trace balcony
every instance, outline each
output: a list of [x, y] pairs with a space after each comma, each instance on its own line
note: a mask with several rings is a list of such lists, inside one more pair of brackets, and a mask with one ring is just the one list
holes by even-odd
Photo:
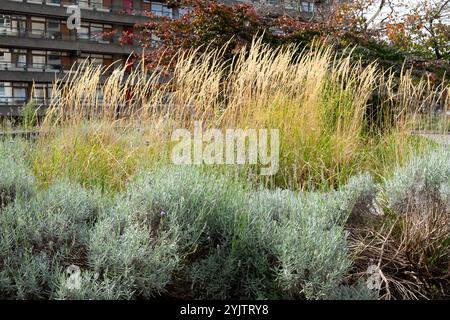
[[0, 62], [0, 81], [9, 81], [28, 82], [32, 80], [39, 82], [51, 82], [58, 78], [62, 78], [67, 71], [67, 69], [60, 65], [40, 64], [30, 64], [18, 62]]
[[13, 107], [22, 106], [27, 102], [27, 99], [24, 97], [16, 97], [0, 96], [0, 105], [3, 106]]
[[[124, 45], [120, 44], [120, 35], [117, 34], [106, 37], [102, 35], [81, 35], [73, 33], [67, 34], [60, 32], [47, 32], [40, 30], [27, 30], [4, 27], [0, 29], [0, 42], [3, 46], [8, 47], [42, 48], [47, 50], [68, 51], [82, 51], [98, 53], [123, 54], [128, 55], [136, 51], [137, 47], [131, 44]], [[20, 37], [21, 41], [16, 40]]]
[[[12, 116], [16, 117], [22, 115], [22, 111], [24, 107], [30, 100], [22, 97], [12, 97], [0, 96], [0, 116]], [[41, 97], [37, 97], [32, 100], [34, 104], [35, 109], [38, 115], [43, 115], [50, 104], [50, 99]]]
[[112, 43], [119, 44], [120, 42], [120, 35], [117, 34], [105, 36], [101, 34], [78, 34], [74, 32], [68, 34], [58, 31], [31, 30], [27, 30], [7, 27], [0, 26], [0, 36], [5, 35], [14, 37], [27, 38], [47, 39], [52, 40], [84, 41], [97, 42], [97, 43], [108, 44]]
[[57, 0], [0, 0], [0, 11], [8, 12], [34, 14], [44, 15], [64, 18], [68, 18], [67, 7], [71, 5], [79, 5], [82, 10], [82, 19], [86, 21], [92, 21], [132, 26], [137, 23], [144, 23], [149, 20], [144, 15], [140, 6], [135, 6], [132, 8], [128, 8], [121, 5], [103, 6], [103, 4], [90, 2], [90, 3], [86, 0], [63, 0], [65, 1]]
[[[31, 101], [34, 105], [35, 110], [36, 110], [38, 115], [43, 115], [52, 102], [52, 98], [39, 97], [35, 97], [31, 99], [23, 97], [16, 97], [0, 96], [0, 116], [20, 116], [24, 107], [27, 103]], [[91, 101], [82, 101], [80, 105], [84, 108], [95, 108], [103, 105], [103, 98], [99, 95], [95, 100]], [[128, 101], [127, 105], [132, 103], [132, 101]]]
[[[25, 82], [35, 81], [41, 83], [51, 83], [57, 79], [64, 82], [66, 79], [66, 75], [76, 71], [78, 67], [77, 63], [69, 66], [58, 65], [42, 64], [7, 63], [3, 62], [0, 62], [0, 81]], [[103, 84], [107, 79], [107, 77], [117, 68], [111, 67], [104, 71], [100, 80]]]
[[20, 115], [22, 107], [26, 104], [27, 100], [25, 97], [0, 96], [0, 116], [16, 116]]
[[65, 70], [66, 68], [65, 69], [62, 65], [50, 64], [30, 64], [22, 63], [4, 62], [0, 62], [0, 71], [14, 71], [37, 72], [61, 72]]
[[[45, 5], [55, 7], [68, 7], [72, 5], [78, 5], [82, 9], [107, 12], [111, 12], [128, 11], [123, 5], [118, 5], [106, 6], [99, 2], [84, 0], [10, 0], [8, 1], [16, 2], [34, 4]], [[137, 7], [133, 9], [140, 10]]]
[[[78, 5], [81, 9], [98, 11], [109, 12], [115, 12], [126, 11], [126, 8], [122, 5], [116, 5], [106, 6], [99, 2], [84, 0], [10, 0], [8, 1], [36, 4], [51, 6], [56, 7], [68, 7], [72, 5]], [[138, 8], [135, 9], [138, 10]]]

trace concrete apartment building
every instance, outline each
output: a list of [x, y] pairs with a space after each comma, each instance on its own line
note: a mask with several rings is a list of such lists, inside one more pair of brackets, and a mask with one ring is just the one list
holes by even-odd
[[[0, 115], [18, 115], [22, 106], [32, 99], [38, 107], [47, 105], [51, 94], [52, 82], [58, 77], [63, 77], [73, 65], [89, 58], [93, 64], [107, 66], [119, 59], [123, 63], [132, 52], [140, 49], [132, 43], [120, 43], [119, 38], [123, 31], [132, 30], [134, 24], [147, 21], [148, 17], [143, 16], [142, 12], [151, 11], [158, 15], [178, 18], [186, 8], [170, 7], [166, 1], [150, 0], [0, 0]], [[315, 3], [325, 1], [265, 0], [225, 0], [224, 3], [249, 2], [261, 8], [277, 8], [281, 7], [285, 10], [299, 10], [311, 15], [315, 9]], [[76, 3], [81, 9], [81, 28], [78, 32], [67, 27], [66, 22], [68, 16], [67, 7]]]

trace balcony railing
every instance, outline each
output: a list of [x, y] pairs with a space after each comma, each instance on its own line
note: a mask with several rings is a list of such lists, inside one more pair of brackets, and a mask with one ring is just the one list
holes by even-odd
[[101, 3], [89, 3], [89, 1], [85, 0], [63, 0], [65, 1], [59, 0], [10, 0], [10, 1], [26, 3], [35, 4], [41, 4], [50, 6], [63, 7], [67, 7], [71, 5], [78, 5], [83, 9], [88, 9], [111, 12], [111, 8], [107, 6], [105, 6]]
[[51, 104], [52, 100], [52, 98], [40, 97], [35, 97], [31, 99], [30, 98], [22, 97], [0, 96], [0, 106], [19, 107], [23, 106], [29, 102], [33, 102], [35, 106], [47, 106]]
[[24, 97], [18, 97], [4, 96], [0, 96], [0, 105], [5, 106], [20, 106], [24, 105], [27, 101], [28, 100]]
[[10, 0], [10, 1], [26, 3], [35, 4], [41, 4], [50, 6], [63, 7], [67, 7], [73, 5], [79, 5], [80, 9], [94, 10], [108, 12], [118, 13], [123, 14], [142, 15], [142, 7], [139, 5], [133, 5], [132, 7], [126, 6], [122, 4], [114, 4], [110, 6], [106, 6], [99, 2], [90, 2], [86, 0], [66, 0], [64, 1], [60, 0]]
[[26, 63], [22, 63], [16, 62], [17, 63], [9, 62], [0, 62], [0, 71], [24, 71], [26, 68]]
[[[134, 2], [132, 6], [126, 5], [122, 3], [118, 4], [116, 3], [109, 6], [106, 6], [101, 3], [90, 2], [87, 0], [64, 0], [66, 1], [58, 0], [11, 0], [9, 1], [35, 4], [39, 4], [57, 7], [67, 7], [73, 5], [78, 5], [81, 9], [106, 12], [119, 14], [123, 15], [144, 16], [151, 11], [144, 10], [142, 4], [135, 4]], [[161, 16], [165, 16], [170, 17], [175, 19], [180, 17], [174, 10], [171, 14], [167, 13], [165, 14], [158, 11], [153, 11], [154, 14]]]
[[[57, 64], [36, 64], [38, 63], [30, 64], [22, 63], [4, 62], [0, 62], [0, 71], [11, 71], [34, 72], [41, 72], [66, 73], [71, 71], [74, 72], [78, 70], [84, 70], [90, 64], [81, 64], [76, 62], [68, 66], [61, 65]], [[120, 67], [115, 68], [109, 68], [104, 70], [102, 74], [106, 76], [111, 74], [116, 69], [120, 69]], [[97, 64], [93, 64], [92, 67], [97, 67], [102, 65]], [[107, 66], [103, 66], [105, 68]]]
[[23, 38], [34, 38], [43, 39], [58, 40], [81, 41], [87, 41], [107, 44], [114, 43], [119, 44], [121, 35], [119, 34], [104, 36], [100, 34], [98, 35], [81, 35], [77, 33], [66, 34], [62, 32], [56, 31], [32, 30], [20, 29], [0, 26], [0, 36], [2, 35], [13, 36]]
[[66, 69], [64, 66], [56, 64], [41, 64], [37, 63], [29, 64], [17, 62], [0, 62], [0, 71], [26, 71], [49, 72], [60, 72]]
[[35, 106], [48, 106], [50, 105], [52, 100], [51, 98], [39, 97], [35, 97], [30, 101], [33, 102]]

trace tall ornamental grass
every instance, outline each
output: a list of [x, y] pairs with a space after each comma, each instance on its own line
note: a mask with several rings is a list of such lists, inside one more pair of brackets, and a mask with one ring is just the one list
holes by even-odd
[[85, 185], [101, 184], [106, 188], [117, 190], [123, 188], [121, 181], [135, 172], [143, 162], [150, 166], [155, 163], [169, 161], [170, 137], [175, 128], [192, 129], [194, 121], [203, 121], [205, 128], [280, 129], [280, 169], [276, 175], [268, 178], [260, 178], [262, 182], [283, 187], [318, 189], [341, 185], [352, 175], [368, 171], [378, 176], [406, 160], [414, 149], [424, 148], [423, 140], [410, 139], [408, 127], [417, 113], [427, 108], [433, 99], [444, 88], [432, 89], [426, 80], [416, 83], [406, 69], [398, 79], [393, 73], [381, 71], [375, 63], [365, 66], [353, 60], [351, 50], [342, 58], [337, 58], [330, 48], [318, 45], [307, 51], [301, 51], [295, 46], [272, 48], [255, 40], [251, 46], [242, 50], [232, 61], [224, 61], [221, 50], [204, 53], [193, 51], [179, 53], [174, 70], [168, 70], [162, 67], [149, 73], [142, 64], [127, 75], [124, 69], [114, 70], [104, 83], [100, 82], [105, 70], [88, 64], [68, 74], [66, 81], [57, 83], [53, 91], [53, 101], [42, 125], [39, 153], [35, 156], [34, 171], [40, 182], [46, 184], [62, 176], [70, 176]]

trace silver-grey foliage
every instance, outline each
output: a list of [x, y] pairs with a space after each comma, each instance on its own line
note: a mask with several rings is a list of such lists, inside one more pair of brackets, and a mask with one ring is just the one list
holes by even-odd
[[402, 213], [412, 205], [422, 205], [432, 201], [447, 201], [446, 194], [450, 184], [450, 149], [442, 148], [420, 157], [415, 157], [405, 166], [397, 169], [392, 178], [386, 180], [384, 186], [385, 192], [385, 196], [388, 206], [397, 213]]
[[[91, 270], [99, 275], [101, 282], [96, 280], [91, 282], [88, 286], [94, 288], [97, 282], [100, 292], [108, 292], [107, 288], [113, 284], [116, 298], [131, 298], [142, 297], [149, 298], [163, 291], [165, 287], [172, 279], [172, 274], [178, 264], [177, 243], [167, 232], [159, 232], [150, 225], [143, 222], [139, 223], [138, 218], [129, 206], [120, 202], [107, 215], [101, 218], [92, 231], [89, 243], [88, 264]], [[85, 279], [86, 284], [90, 279]], [[89, 297], [89, 292], [85, 294]]]
[[304, 195], [301, 201], [297, 200], [293, 210], [289, 214], [289, 207], [292, 207], [292, 202], [286, 202], [286, 214], [282, 216], [276, 229], [274, 244], [274, 252], [279, 262], [277, 273], [277, 278], [284, 292], [293, 297], [304, 297], [308, 299], [319, 299], [326, 298], [334, 288], [340, 284], [351, 263], [347, 255], [346, 236], [343, 223], [336, 223], [343, 220], [339, 217], [343, 214], [333, 203], [333, 198], [322, 194], [315, 193]]
[[100, 195], [93, 191], [87, 191], [79, 186], [68, 183], [57, 183], [48, 189], [37, 194], [29, 200], [21, 199], [6, 207], [0, 216], [0, 296], [22, 298], [39, 298], [46, 297], [55, 289], [54, 284], [55, 277], [65, 265], [73, 263], [84, 263], [89, 229], [94, 225], [101, 206]]
[[[325, 193], [312, 193], [262, 189], [254, 192], [245, 182], [236, 181], [227, 176], [193, 167], [166, 167], [138, 174], [123, 193], [111, 198], [68, 182], [58, 182], [48, 189], [35, 192], [34, 181], [24, 160], [23, 152], [25, 144], [17, 145], [0, 142], [0, 193], [2, 201], [0, 220], [0, 298], [109, 299], [132, 299], [174, 294], [172, 289], [182, 287], [185, 298], [239, 299], [294, 298], [319, 299], [346, 298], [369, 298], [373, 296], [365, 288], [343, 286], [344, 279], [352, 264], [348, 253], [346, 223], [355, 218], [366, 221], [368, 215], [384, 213], [378, 201], [380, 189], [389, 208], [401, 210], [412, 197], [418, 201], [436, 197], [450, 207], [450, 172], [449, 151], [442, 150], [414, 160], [406, 166], [397, 170], [392, 178], [378, 186], [368, 174], [353, 178], [338, 190]], [[72, 263], [80, 268], [80, 288], [68, 288], [66, 269]]]
[[25, 149], [27, 148], [28, 144], [24, 142], [16, 140], [9, 140], [7, 141], [0, 141], [0, 210], [18, 197], [28, 197], [34, 193], [34, 179], [29, 170], [24, 160], [25, 154]]

